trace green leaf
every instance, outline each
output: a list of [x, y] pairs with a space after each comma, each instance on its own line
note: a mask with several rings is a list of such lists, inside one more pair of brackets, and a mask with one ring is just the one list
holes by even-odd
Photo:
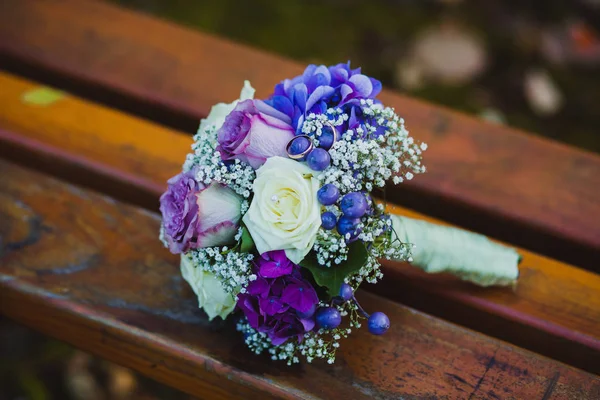
[[307, 255], [300, 265], [311, 272], [316, 283], [321, 286], [327, 288], [328, 294], [333, 297], [338, 295], [342, 284], [347, 276], [357, 272], [365, 263], [368, 257], [368, 254], [364, 244], [360, 240], [349, 245], [349, 252], [347, 260], [344, 263], [330, 267], [326, 267], [319, 264], [313, 251]]
[[241, 252], [246, 252], [246, 253], [250, 252], [254, 249], [255, 245], [253, 240], [248, 230], [245, 226], [242, 226], [242, 233], [240, 249]]

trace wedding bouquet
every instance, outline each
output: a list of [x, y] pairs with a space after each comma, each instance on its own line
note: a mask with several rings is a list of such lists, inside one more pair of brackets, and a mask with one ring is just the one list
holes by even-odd
[[239, 99], [230, 104], [217, 104], [201, 123], [181, 173], [168, 181], [168, 189], [159, 200], [163, 219], [160, 238], [170, 251], [181, 256], [181, 273], [198, 297], [199, 305], [211, 319], [217, 316], [224, 318], [239, 309], [240, 318], [236, 328], [243, 333], [247, 346], [256, 353], [268, 351], [273, 359], [286, 360], [288, 364], [322, 358], [333, 364], [338, 343], [366, 320], [370, 333], [377, 335], [385, 333], [390, 325], [389, 317], [380, 312], [366, 313], [353, 295], [362, 282], [376, 283], [382, 276], [379, 260], [386, 259], [412, 262], [429, 272], [447, 271], [482, 285], [513, 283], [517, 277], [518, 255], [513, 250], [494, 244], [483, 236], [387, 214], [384, 206], [371, 195], [376, 188], [383, 189], [387, 181], [397, 185], [425, 171], [421, 157], [427, 146], [414, 140], [405, 128], [403, 119], [376, 99], [382, 87], [380, 82], [363, 74], [348, 63], [329, 67], [309, 65], [301, 76], [281, 81], [266, 100], [253, 99], [254, 90], [246, 80]]

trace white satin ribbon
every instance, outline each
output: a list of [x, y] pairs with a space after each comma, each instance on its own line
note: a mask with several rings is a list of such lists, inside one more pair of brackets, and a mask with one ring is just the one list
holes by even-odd
[[481, 286], [488, 286], [497, 285], [506, 286], [515, 284], [519, 274], [518, 267], [520, 255], [513, 249], [491, 241], [485, 236], [460, 229], [434, 224], [424, 221], [396, 215], [392, 215], [393, 228], [402, 242], [414, 244], [412, 264], [429, 273], [447, 272]]

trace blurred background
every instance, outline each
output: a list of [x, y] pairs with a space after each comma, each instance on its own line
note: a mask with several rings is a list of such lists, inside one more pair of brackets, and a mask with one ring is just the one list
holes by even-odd
[[[306, 63], [330, 64], [352, 60], [353, 66], [362, 66], [365, 73], [381, 79], [385, 86], [415, 97], [474, 115], [492, 122], [519, 128], [595, 152], [600, 150], [600, 0], [543, 1], [535, 0], [492, 0], [480, 1], [458, 0], [387, 0], [372, 1], [342, 0], [214, 0], [106, 0], [207, 32]], [[0, 399], [92, 399], [190, 399], [190, 397], [160, 385], [123, 368], [78, 351], [64, 344], [44, 337], [0, 317]]]
[[242, 43], [288, 57], [303, 63], [337, 63], [351, 60], [354, 66], [362, 66], [364, 72], [383, 81], [384, 85], [409, 95], [482, 117], [491, 121], [516, 127], [596, 152], [600, 151], [600, 15], [600, 0], [488, 0], [484, 1], [454, 0], [382, 0], [372, 1], [344, 0], [215, 0], [110, 0], [115, 3]]

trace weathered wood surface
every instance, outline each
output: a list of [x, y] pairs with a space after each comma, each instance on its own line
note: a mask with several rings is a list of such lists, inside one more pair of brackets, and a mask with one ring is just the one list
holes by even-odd
[[[259, 96], [266, 96], [278, 80], [298, 74], [303, 68], [297, 63], [115, 7], [99, 1], [71, 0], [5, 0], [0, 3], [0, 66], [50, 82], [115, 106], [190, 132], [194, 130], [198, 119], [206, 114], [213, 103], [235, 99], [244, 79], [250, 79], [257, 88]], [[415, 181], [391, 191], [394, 200], [400, 204], [562, 260], [592, 269], [598, 269], [600, 254], [600, 160], [597, 156], [507, 128], [483, 123], [475, 119], [385, 91], [381, 98], [407, 119], [409, 128], [416, 137], [430, 144], [426, 157], [429, 172]]]
[[[24, 103], [20, 100], [24, 94], [36, 89], [36, 84], [5, 74], [0, 75], [0, 155], [102, 191], [153, 210], [157, 209], [157, 197], [164, 188], [167, 179], [179, 172], [185, 154], [189, 151], [191, 140], [189, 136], [145, 122], [139, 119], [89, 103], [68, 95], [52, 104], [44, 107]], [[600, 276], [526, 251], [521, 251], [524, 256], [519, 285], [515, 291], [508, 289], [481, 289], [458, 281], [450, 277], [426, 275], [405, 264], [385, 263], [386, 280], [369, 289], [427, 312], [456, 322], [590, 371], [600, 372], [600, 295]], [[390, 209], [397, 213], [420, 218], [424, 216], [400, 207]]]
[[179, 276], [177, 258], [157, 244], [158, 216], [111, 199], [0, 161], [0, 231], [3, 239], [0, 257], [0, 312], [18, 321], [82, 348], [132, 368], [191, 394], [213, 398], [263, 398], [267, 397], [353, 399], [394, 398], [504, 398], [597, 399], [600, 395], [600, 381], [597, 377], [431, 317], [371, 294], [362, 293], [360, 298], [366, 308], [385, 311], [394, 323], [386, 336], [374, 337], [362, 328], [344, 342], [337, 365], [331, 367], [324, 363], [290, 368], [250, 354], [231, 324], [210, 324], [196, 307], [193, 294]]

